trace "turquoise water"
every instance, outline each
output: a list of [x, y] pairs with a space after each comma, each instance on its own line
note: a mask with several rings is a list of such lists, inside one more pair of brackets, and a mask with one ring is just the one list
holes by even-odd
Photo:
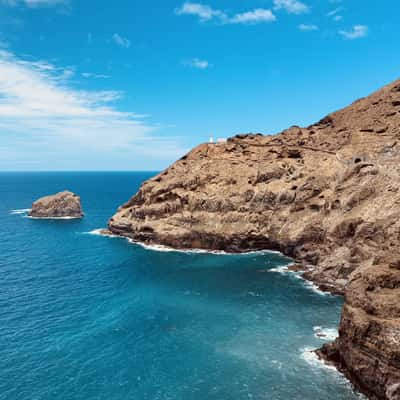
[[[106, 222], [120, 204], [126, 201], [152, 173], [129, 173], [0, 173], [0, 399], [32, 400], [79, 399], [192, 400], [281, 399], [357, 399], [350, 385], [334, 370], [322, 367], [308, 350], [321, 346], [326, 338], [316, 338], [314, 330], [317, 326], [331, 337], [338, 323], [342, 298], [319, 294], [295, 276], [274, 272], [289, 261], [278, 254], [223, 255], [152, 251], [118, 238], [106, 238], [89, 233], [95, 229], [106, 226]], [[12, 210], [27, 209], [37, 197], [67, 188], [81, 195], [86, 215], [83, 220], [34, 220]]]

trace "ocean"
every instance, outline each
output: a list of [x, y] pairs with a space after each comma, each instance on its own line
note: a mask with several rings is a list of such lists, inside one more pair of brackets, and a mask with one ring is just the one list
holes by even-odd
[[[255, 253], [243, 255], [229, 255], [180, 252], [146, 248], [123, 239], [99, 236], [96, 229], [104, 227], [117, 208], [134, 194], [142, 182], [155, 174], [148, 172], [102, 172], [0, 173], [0, 400], [158, 400], [294, 400], [349, 400], [361, 398], [341, 374], [319, 362], [311, 351], [335, 337], [342, 304], [342, 298], [321, 293], [312, 286], [284, 268], [291, 261], [277, 253]], [[40, 220], [27, 218], [26, 211], [37, 198], [67, 189], [81, 195], [85, 216], [82, 220]]]

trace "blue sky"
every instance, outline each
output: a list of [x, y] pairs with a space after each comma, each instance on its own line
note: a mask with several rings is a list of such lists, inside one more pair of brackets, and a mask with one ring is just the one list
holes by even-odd
[[207, 0], [203, 2], [171, 0], [136, 1], [132, 0], [0, 0], [0, 170], [160, 170], [211, 135], [225, 137], [244, 132], [275, 133], [293, 124], [306, 125], [399, 77], [400, 59], [400, 6], [397, 0], [374, 1], [370, 0]]

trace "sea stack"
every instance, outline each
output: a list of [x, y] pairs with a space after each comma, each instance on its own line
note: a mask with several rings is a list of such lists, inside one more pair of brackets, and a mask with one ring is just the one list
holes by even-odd
[[309, 127], [292, 127], [276, 135], [245, 134], [232, 137], [225, 143], [202, 143], [160, 174], [143, 184], [138, 193], [119, 209], [109, 222], [109, 231], [139, 241], [182, 248], [198, 248], [236, 252], [264, 249], [278, 250], [291, 257], [306, 271], [305, 276], [327, 291], [345, 294], [345, 302], [337, 340], [318, 354], [332, 362], [349, 377], [356, 387], [372, 399], [399, 400], [400, 394], [400, 215], [400, 81], [396, 81], [368, 97], [358, 100], [348, 107], [327, 116]]
[[55, 194], [43, 197], [33, 203], [29, 216], [37, 218], [83, 218], [83, 213], [79, 196], [69, 191], [64, 191]]

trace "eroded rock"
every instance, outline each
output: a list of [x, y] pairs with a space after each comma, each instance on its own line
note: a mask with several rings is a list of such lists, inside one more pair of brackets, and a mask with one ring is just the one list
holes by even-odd
[[306, 276], [323, 289], [344, 294], [346, 299], [337, 340], [321, 350], [321, 354], [340, 368], [358, 388], [374, 399], [399, 400], [400, 368], [400, 292], [399, 284], [400, 262], [397, 256], [400, 243], [400, 155], [396, 144], [400, 136], [400, 80], [365, 98], [361, 99], [344, 109], [329, 115], [308, 128], [293, 127], [277, 135], [267, 136], [249, 134], [233, 136], [225, 143], [199, 145], [165, 171], [145, 183], [134, 197], [118, 210], [109, 222], [109, 231], [140, 241], [163, 244], [179, 248], [198, 248], [236, 252], [263, 249], [279, 250], [297, 261]]
[[83, 217], [83, 213], [79, 196], [69, 191], [64, 191], [56, 194], [43, 197], [33, 203], [29, 216], [37, 218], [79, 218]]

